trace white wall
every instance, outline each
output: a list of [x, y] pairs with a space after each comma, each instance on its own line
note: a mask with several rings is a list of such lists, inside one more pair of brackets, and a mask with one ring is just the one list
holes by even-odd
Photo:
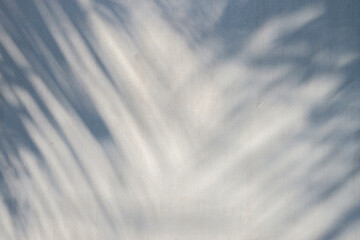
[[0, 0], [0, 239], [89, 239], [237, 239], [256, 240], [300, 239], [309, 240], [360, 239], [360, 64], [360, 2], [356, 0], [335, 1], [271, 0], [171, 0]]

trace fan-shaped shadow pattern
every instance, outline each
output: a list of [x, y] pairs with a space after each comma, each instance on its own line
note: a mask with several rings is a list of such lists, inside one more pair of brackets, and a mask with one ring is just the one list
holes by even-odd
[[307, 239], [326, 240], [359, 238], [360, 162], [359, 136], [360, 126], [359, 71], [360, 37], [359, 4], [356, 0], [336, 1], [269, 1], [223, 0], [219, 1], [109, 0], [0, 0], [0, 239], [15, 239]]

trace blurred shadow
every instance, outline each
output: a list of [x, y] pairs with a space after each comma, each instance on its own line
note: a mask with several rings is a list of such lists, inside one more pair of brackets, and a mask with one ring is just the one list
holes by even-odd
[[0, 1], [0, 197], [0, 238], [13, 239], [166, 239], [170, 236], [186, 239], [230, 238], [259, 239], [355, 239], [359, 233], [360, 135], [360, 57], [360, 3], [354, 0], [280, 1], [246, 0], [198, 1], [56, 0]]

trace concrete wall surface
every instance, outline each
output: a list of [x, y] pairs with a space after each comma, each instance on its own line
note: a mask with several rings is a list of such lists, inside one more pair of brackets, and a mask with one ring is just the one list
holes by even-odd
[[204, 240], [360, 240], [360, 0], [4, 0], [0, 0], [0, 240]]

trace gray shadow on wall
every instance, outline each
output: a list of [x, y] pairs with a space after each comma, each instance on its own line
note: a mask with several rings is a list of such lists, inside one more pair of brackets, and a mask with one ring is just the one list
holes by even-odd
[[[314, 162], [302, 176], [307, 182], [294, 183], [291, 187], [299, 187], [307, 197], [303, 204], [299, 204], [289, 215], [297, 221], [327, 200], [341, 193], [345, 186], [358, 178], [360, 166], [359, 160], [360, 106], [359, 94], [360, 90], [359, 70], [360, 37], [359, 2], [351, 0], [343, 1], [233, 1], [228, 2], [219, 20], [211, 26], [206, 28], [196, 24], [197, 19], [204, 15], [202, 3], [191, 3], [189, 10], [194, 20], [174, 18], [170, 4], [163, 1], [154, 1], [160, 10], [161, 16], [195, 49], [203, 44], [209, 39], [217, 39], [223, 47], [211, 64], [218, 66], [240, 55], [249, 67], [256, 69], [280, 67], [286, 65], [293, 65], [291, 71], [269, 82], [262, 83], [260, 79], [248, 79], [259, 82], [259, 96], [264, 95], [274, 96], [277, 103], [287, 104], [288, 99], [278, 93], [279, 89], [300, 88], [313, 80], [315, 76], [337, 74], [342, 76], [340, 83], [320, 100], [314, 103], [306, 117], [305, 130], [295, 135], [264, 159], [254, 162], [251, 179], [261, 179], [265, 172], [275, 168], [279, 162], [283, 162], [287, 152], [295, 148], [303, 142], [313, 138], [315, 144], [328, 146], [328, 151], [323, 159]], [[89, 93], [84, 89], [77, 76], [73, 73], [71, 63], [67, 61], [51, 31], [45, 23], [41, 12], [36, 6], [35, 1], [17, 1], [0, 1], [0, 20], [2, 29], [23, 55], [32, 69], [60, 103], [66, 108], [72, 108], [102, 149], [105, 141], [115, 145], [112, 134], [96, 107]], [[38, 148], [21, 120], [24, 116], [34, 123], [32, 116], [23, 105], [15, 105], [2, 93], [1, 98], [0, 177], [0, 195], [12, 218], [14, 227], [22, 230], [26, 236], [27, 220], [26, 215], [30, 208], [29, 204], [19, 203], [17, 193], [14, 187], [18, 184], [16, 179], [23, 173], [32, 180], [18, 150], [25, 147], [34, 154], [46, 178], [61, 196], [60, 183], [56, 181], [46, 159]], [[112, 215], [98, 194], [75, 150], [50, 111], [28, 79], [28, 70], [15, 61], [6, 46], [0, 43], [0, 64], [1, 78], [0, 87], [16, 98], [15, 88], [20, 88], [28, 94], [71, 152], [73, 158], [97, 200], [97, 204], [107, 220], [107, 224], [116, 232]], [[53, 4], [60, 6], [70, 20], [70, 24], [76, 29], [91, 57], [108, 82], [112, 85], [144, 134], [147, 142], [157, 151], [160, 159], [162, 145], [152, 141], [153, 134], [134, 103], [136, 96], [132, 96], [121, 79], [112, 75], [94, 47], [95, 36], [88, 24], [86, 14], [76, 1], [51, 1], [44, 3], [50, 13], [54, 9]], [[260, 55], [245, 55], [252, 36], [270, 21], [294, 14], [308, 5], [323, 7], [324, 11], [319, 17], [297, 29], [286, 32], [275, 39], [269, 49]], [[199, 171], [206, 165], [218, 161], [225, 149], [230, 149], [239, 132], [243, 132], [242, 125], [239, 120], [246, 109], [246, 103], [239, 101], [226, 112], [222, 123], [226, 126], [225, 130], [217, 131], [205, 143], [202, 151], [211, 153], [214, 157], [201, 159], [198, 165]], [[95, 1], [98, 13], [111, 24], [115, 23], [121, 25], [133, 41], [137, 41], [129, 23], [127, 9], [120, 2], [105, 1]], [[341, 235], [350, 226], [359, 224], [359, 203], [342, 211], [335, 222], [318, 240], [340, 239]], [[282, 170], [282, 178], [277, 175], [271, 175], [268, 182], [263, 184], [264, 192], [272, 186], [284, 184], [283, 180], [291, 177], [302, 163], [300, 159], [290, 167]], [[310, 180], [323, 173], [325, 166], [344, 166], [348, 169], [339, 178], [328, 174], [329, 184]], [[109, 161], [119, 181], [126, 188], [123, 170], [129, 160], [123, 154], [121, 159], [113, 159], [109, 154], [105, 160]], [[134, 212], [132, 217], [128, 217], [139, 231], [146, 228], [147, 222], [142, 216]], [[323, 126], [334, 121], [339, 121], [337, 126], [320, 137], [312, 137]], [[221, 178], [236, 175], [241, 167], [234, 163], [234, 168], [225, 173]], [[299, 54], [292, 54], [288, 50], [297, 46], [307, 46]], [[242, 92], [247, 85], [238, 85], [234, 82], [232, 92]], [[68, 38], [66, 31], [59, 33], [67, 40], [73, 51], [78, 51]], [[158, 81], [167, 86], [162, 73], [158, 70]], [[193, 28], [185, 32], [188, 21], [194, 21]], [[84, 60], [79, 53], [77, 60], [80, 66]], [[231, 181], [241, 186], [241, 182], [235, 177]], [[344, 58], [350, 53], [355, 53], [355, 57]], [[250, 104], [256, 104], [257, 99], [250, 99]], [[122, 146], [117, 146], [119, 152], [123, 152]], [[355, 194], [355, 198], [359, 199], [359, 194]], [[226, 95], [226, 88], [221, 94]], [[339, 60], [339, 56], [345, 57]]]

